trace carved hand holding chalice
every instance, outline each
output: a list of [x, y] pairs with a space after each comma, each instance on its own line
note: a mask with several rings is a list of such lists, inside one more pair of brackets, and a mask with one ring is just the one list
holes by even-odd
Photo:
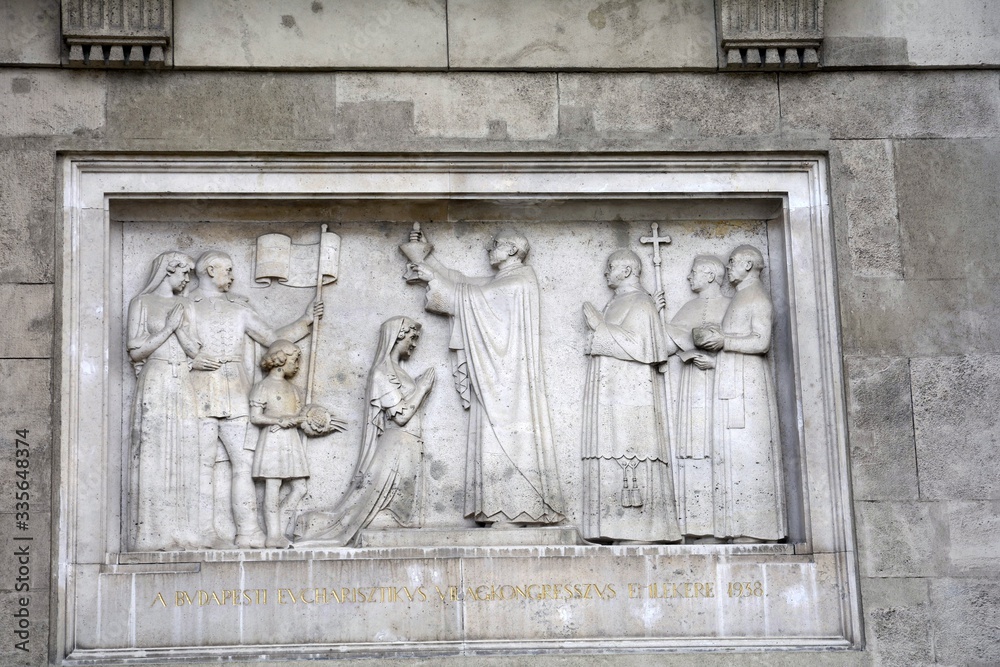
[[421, 263], [428, 257], [433, 250], [433, 245], [426, 241], [420, 227], [419, 222], [414, 222], [413, 229], [409, 235], [409, 241], [400, 245], [399, 248], [409, 261], [406, 272], [403, 277], [408, 283], [420, 282], [421, 280], [418, 273], [413, 265]]

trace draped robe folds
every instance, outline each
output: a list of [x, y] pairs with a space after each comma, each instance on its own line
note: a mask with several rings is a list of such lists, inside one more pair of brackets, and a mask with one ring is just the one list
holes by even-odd
[[522, 523], [557, 523], [563, 519], [563, 502], [557, 473], [540, 350], [539, 287], [533, 268], [519, 264], [501, 269], [492, 279], [476, 280], [453, 271], [428, 283], [426, 310], [453, 315], [450, 347], [456, 354], [456, 384], [470, 413], [467, 456], [465, 516], [480, 522], [515, 521]]
[[657, 366], [667, 359], [673, 348], [665, 333], [654, 301], [645, 291], [639, 289], [614, 297], [604, 309], [604, 321], [592, 332], [591, 355], [585, 388], [583, 440], [583, 537], [591, 541], [625, 540], [643, 542], [665, 542], [680, 540], [670, 462], [669, 429], [667, 420], [664, 378], [657, 371]]
[[[199, 533], [199, 506], [197, 501], [198, 424], [196, 418], [196, 399], [189, 381], [188, 358], [175, 335], [171, 335], [140, 364], [133, 407], [132, 426], [130, 507], [132, 528], [131, 547], [139, 551], [167, 550], [197, 548], [203, 542]], [[129, 349], [137, 348], [163, 329], [170, 311], [177, 304], [182, 305], [190, 319], [192, 304], [184, 297], [165, 298], [152, 294], [143, 294], [133, 299], [129, 311]]]
[[718, 537], [748, 537], [763, 540], [780, 540], [786, 536], [786, 516], [776, 395], [766, 354], [770, 347], [773, 307], [770, 299], [760, 281], [740, 284], [721, 324], [725, 342], [716, 359], [715, 389], [713, 472], [715, 531]]
[[403, 368], [386, 360], [375, 365], [370, 374], [367, 395], [367, 419], [364, 439], [351, 486], [332, 510], [309, 512], [299, 516], [295, 528], [296, 545], [312, 543], [324, 546], [344, 546], [356, 542], [359, 534], [385, 509], [401, 527], [420, 528], [420, 502], [423, 496], [421, 417], [416, 413], [402, 426], [395, 424], [392, 419], [402, 411], [405, 397], [415, 391], [416, 383]]
[[683, 534], [701, 536], [714, 535], [714, 523], [712, 471], [713, 403], [715, 376], [715, 369], [700, 369], [690, 361], [697, 354], [715, 358], [715, 353], [695, 348], [692, 338], [692, 330], [697, 327], [720, 326], [730, 302], [730, 298], [719, 296], [710, 298], [699, 297], [685, 303], [667, 326], [667, 333], [679, 348], [678, 356], [685, 362], [681, 369], [677, 399], [676, 437], [675, 441], [678, 490], [678, 516]]

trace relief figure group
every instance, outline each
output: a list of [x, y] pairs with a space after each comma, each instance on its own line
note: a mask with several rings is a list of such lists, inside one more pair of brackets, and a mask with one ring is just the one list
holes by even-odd
[[[440, 370], [410, 371], [408, 361], [418, 346], [422, 325], [411, 317], [396, 314], [381, 324], [366, 382], [359, 452], [348, 487], [331, 507], [299, 512], [310, 478], [308, 438], [345, 430], [346, 421], [310, 401], [312, 372], [304, 392], [296, 381], [304, 354], [298, 343], [315, 332], [324, 313], [321, 277], [316, 297], [296, 321], [273, 327], [246, 298], [233, 294], [233, 261], [222, 251], [208, 250], [197, 259], [172, 250], [154, 259], [146, 285], [129, 305], [125, 346], [137, 375], [130, 427], [126, 535], [131, 551], [357, 546], [363, 531], [379, 516], [402, 528], [421, 528], [424, 476], [423, 409]], [[613, 294], [602, 310], [584, 302], [587, 368], [580, 409], [580, 533], [584, 540], [601, 544], [695, 542], [774, 542], [787, 536], [776, 392], [769, 359], [775, 308], [760, 276], [765, 267], [762, 252], [748, 245], [734, 248], [727, 264], [713, 255], [696, 255], [686, 280], [694, 296], [669, 317], [659, 278], [659, 238], [654, 230], [656, 294], [643, 288], [642, 259], [629, 248], [614, 251], [608, 259], [604, 277]], [[483, 528], [560, 525], [568, 518], [559, 471], [543, 358], [541, 289], [534, 269], [526, 262], [531, 246], [522, 232], [500, 231], [485, 246], [493, 274], [469, 277], [443, 264], [417, 224], [402, 250], [407, 281], [424, 287], [424, 310], [448, 318], [449, 369], [467, 417], [463, 518]], [[220, 530], [220, 511], [233, 528]]]

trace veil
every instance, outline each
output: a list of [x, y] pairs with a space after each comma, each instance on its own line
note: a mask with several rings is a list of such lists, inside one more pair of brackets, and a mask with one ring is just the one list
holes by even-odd
[[141, 295], [153, 292], [160, 284], [167, 275], [171, 264], [178, 265], [183, 263], [193, 272], [195, 264], [194, 261], [190, 256], [178, 251], [167, 251], [159, 255], [153, 260], [147, 282], [145, 286], [139, 293]]
[[384, 383], [382, 379], [387, 375], [390, 354], [399, 334], [408, 318], [401, 316], [394, 316], [381, 325], [377, 350], [368, 375], [365, 398], [366, 414], [363, 430], [362, 444], [357, 464], [352, 477], [354, 484], [361, 484], [375, 454], [377, 440], [385, 428], [385, 416], [381, 401], [384, 391]]

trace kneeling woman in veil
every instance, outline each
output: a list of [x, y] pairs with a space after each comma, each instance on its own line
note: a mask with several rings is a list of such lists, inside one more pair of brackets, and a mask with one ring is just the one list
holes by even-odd
[[410, 318], [396, 316], [382, 323], [376, 355], [368, 376], [366, 396], [366, 417], [361, 450], [350, 488], [332, 510], [308, 512], [299, 516], [295, 529], [295, 544], [314, 542], [323, 546], [345, 546], [355, 541], [360, 531], [369, 525], [380, 511], [386, 510], [402, 527], [419, 527], [421, 470], [423, 453], [419, 409], [433, 386], [434, 372], [429, 368], [414, 380], [401, 365], [401, 360], [409, 358], [418, 343], [421, 325]]

